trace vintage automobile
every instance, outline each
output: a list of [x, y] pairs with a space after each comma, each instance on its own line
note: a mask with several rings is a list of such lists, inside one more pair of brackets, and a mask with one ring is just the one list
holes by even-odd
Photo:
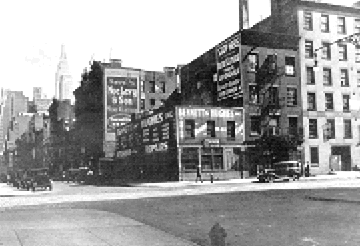
[[45, 175], [36, 175], [35, 177], [31, 179], [31, 180], [28, 184], [28, 185], [27, 189], [30, 190], [30, 189], [35, 192], [36, 188], [41, 188], [45, 189], [49, 188], [49, 190], [52, 190], [53, 188], [53, 183], [49, 176]]
[[279, 162], [272, 164], [273, 168], [271, 169], [264, 169], [258, 176], [259, 183], [260, 182], [268, 182], [270, 183], [276, 181], [282, 181], [299, 180], [299, 179], [301, 175], [300, 163], [296, 161], [281, 161], [283, 162]]

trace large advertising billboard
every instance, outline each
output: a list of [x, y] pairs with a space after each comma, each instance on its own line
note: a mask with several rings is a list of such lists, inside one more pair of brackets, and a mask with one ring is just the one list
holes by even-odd
[[138, 78], [130, 77], [107, 77], [107, 115], [107, 133], [115, 133], [115, 128], [126, 124], [131, 121], [131, 114], [137, 112], [138, 92], [137, 86]]
[[217, 46], [215, 50], [216, 54], [217, 62], [217, 88], [218, 96], [217, 100], [219, 101], [230, 98], [234, 99], [239, 98], [242, 94], [241, 80], [240, 57], [240, 32], [227, 39]]

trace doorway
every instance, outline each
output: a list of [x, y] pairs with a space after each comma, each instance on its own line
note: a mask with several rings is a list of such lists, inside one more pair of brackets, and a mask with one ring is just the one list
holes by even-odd
[[341, 156], [341, 171], [351, 171], [351, 150], [350, 146], [332, 146], [331, 149], [331, 155], [337, 155]]

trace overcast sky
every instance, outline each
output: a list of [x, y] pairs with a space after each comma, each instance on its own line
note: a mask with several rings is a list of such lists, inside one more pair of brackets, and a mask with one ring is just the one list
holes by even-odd
[[[1, 33], [0, 58], [1, 72], [0, 87], [15, 90], [23, 90], [26, 96], [32, 97], [32, 87], [37, 86], [43, 87], [44, 92], [51, 98], [54, 94], [54, 88], [56, 67], [60, 56], [61, 44], [64, 44], [75, 87], [78, 85], [83, 68], [87, 66], [92, 55], [98, 60], [108, 60], [111, 52], [113, 58], [119, 58], [123, 60], [123, 66], [160, 71], [166, 66], [175, 66], [179, 64], [186, 64], [238, 30], [238, 0], [122, 0], [12, 0], [10, 1], [0, 1], [0, 19]], [[250, 26], [270, 14], [270, 0], [249, 0], [250, 20]], [[345, 3], [355, 2], [351, 0], [331, 1], [332, 2]]]

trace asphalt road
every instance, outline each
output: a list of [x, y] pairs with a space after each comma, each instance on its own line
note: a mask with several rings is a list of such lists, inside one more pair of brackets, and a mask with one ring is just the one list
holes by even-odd
[[[322, 180], [324, 181], [268, 184], [239, 184], [205, 185], [178, 187], [106, 187], [74, 186], [58, 182], [53, 192], [40, 192], [28, 196], [14, 197], [4, 197], [6, 202], [1, 198], [0, 228], [11, 225], [9, 229], [15, 233], [12, 238], [19, 237], [30, 245], [63, 245], [54, 239], [51, 244], [40, 244], [53, 233], [62, 228], [66, 233], [55, 238], [71, 238], [75, 240], [70, 245], [125, 245], [139, 238], [149, 245], [143, 237], [148, 230], [152, 230], [151, 238], [163, 238], [168, 235], [201, 245], [210, 245], [209, 234], [210, 229], [217, 221], [225, 229], [227, 245], [297, 245], [301, 246], [324, 245], [360, 245], [359, 205], [360, 199], [356, 197], [360, 186], [359, 180]], [[107, 233], [115, 229], [127, 243], [123, 244], [118, 241], [107, 242]], [[31, 233], [26, 234], [31, 228], [36, 229], [40, 224], [42, 229], [47, 228], [47, 237], [41, 234], [31, 237]], [[137, 228], [145, 229], [139, 234], [130, 234]], [[178, 245], [169, 239], [166, 245]], [[118, 227], [125, 221], [130, 224], [128, 226]], [[73, 233], [74, 227], [78, 233]], [[76, 244], [81, 242], [89, 244]], [[5, 236], [0, 233], [0, 238]]]

